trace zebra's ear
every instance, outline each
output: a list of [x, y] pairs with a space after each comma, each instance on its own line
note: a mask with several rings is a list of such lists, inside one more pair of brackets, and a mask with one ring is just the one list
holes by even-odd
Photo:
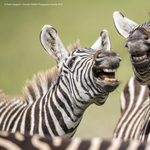
[[40, 40], [43, 47], [47, 53], [55, 58], [58, 64], [63, 61], [66, 55], [68, 54], [61, 41], [57, 33], [56, 28], [55, 30], [52, 26], [48, 25], [45, 25], [42, 29], [40, 35]]
[[138, 24], [127, 18], [123, 16], [120, 12], [116, 11], [113, 13], [114, 24], [119, 34], [123, 36], [125, 38], [127, 38], [132, 30], [134, 30], [138, 25]]
[[100, 36], [97, 40], [92, 46], [91, 48], [97, 50], [103, 49], [110, 50], [111, 50], [111, 45], [108, 31], [104, 29], [100, 34]]

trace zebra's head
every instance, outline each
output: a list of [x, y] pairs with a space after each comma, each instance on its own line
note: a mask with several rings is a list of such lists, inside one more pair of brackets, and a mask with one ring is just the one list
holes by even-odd
[[134, 73], [136, 78], [140, 83], [144, 85], [150, 83], [150, 22], [147, 22], [143, 24], [139, 25], [136, 23], [125, 17], [120, 13], [118, 12], [114, 12], [113, 16], [114, 18], [114, 23], [117, 30], [126, 40], [125, 47], [128, 47], [128, 50], [130, 54], [130, 57]]
[[109, 93], [113, 91], [118, 87], [119, 83], [117, 79], [115, 77], [115, 71], [116, 73], [118, 67], [121, 60], [121, 59], [117, 53], [110, 51], [111, 46], [109, 36], [107, 31], [105, 30], [102, 31], [99, 38], [98, 39], [93, 45], [91, 48], [83, 48], [77, 47], [68, 53], [65, 49], [59, 38], [56, 30], [52, 27], [48, 25], [45, 25], [42, 29], [40, 36], [41, 43], [44, 48], [48, 54], [52, 55], [56, 60], [57, 64], [60, 74], [65, 81], [65, 83], [70, 90], [71, 94], [78, 99], [80, 99], [87, 100], [89, 104], [89, 99], [91, 100], [90, 103], [95, 103], [98, 105], [102, 105], [105, 101], [107, 98]]

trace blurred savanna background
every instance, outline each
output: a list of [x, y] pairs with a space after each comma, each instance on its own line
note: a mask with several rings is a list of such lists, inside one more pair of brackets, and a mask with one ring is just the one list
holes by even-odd
[[110, 94], [106, 102], [103, 106], [99, 106], [93, 105], [88, 108], [85, 113], [75, 136], [87, 138], [95, 137], [110, 138], [117, 122], [120, 116], [120, 94], [128, 80], [133, 74], [127, 49], [124, 47], [125, 39], [118, 34], [114, 26], [112, 16], [114, 11], [120, 11], [127, 17], [140, 24], [150, 20], [150, 17], [147, 10], [150, 10], [150, 0], [123, 0], [125, 1], [117, 0], [89, 0], [83, 1], [75, 0], [77, 1], [65, 0], [45, 0], [41, 1], [33, 0], [1, 0], [0, 3], [0, 87], [7, 95], [18, 96], [22, 96], [22, 91], [27, 79], [31, 81], [33, 75], [40, 71], [45, 71], [56, 65], [55, 60], [44, 51], [40, 43], [39, 38], [40, 30], [44, 25], [48, 24], [54, 27], [57, 31], [61, 40], [66, 48], [70, 43], [73, 44], [79, 38], [82, 47], [90, 47], [97, 39], [100, 33], [103, 29], [107, 29], [109, 32], [113, 51], [117, 52], [122, 58], [121, 66], [115, 76], [120, 80], [120, 85], [117, 90]]

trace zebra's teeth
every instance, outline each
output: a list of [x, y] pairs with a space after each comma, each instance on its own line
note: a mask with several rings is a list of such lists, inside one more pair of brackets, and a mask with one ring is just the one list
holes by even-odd
[[146, 57], [147, 59], [147, 55], [146, 54], [140, 57], [133, 57], [133, 60], [140, 61], [145, 59]]
[[109, 78], [105, 78], [105, 81], [110, 82], [115, 82], [119, 80], [117, 78], [113, 79]]
[[116, 72], [118, 70], [116, 69], [103, 69], [104, 72]]

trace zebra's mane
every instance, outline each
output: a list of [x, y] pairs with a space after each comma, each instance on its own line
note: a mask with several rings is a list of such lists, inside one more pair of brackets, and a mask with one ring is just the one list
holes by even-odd
[[53, 67], [52, 69], [48, 70], [44, 73], [45, 72], [40, 72], [36, 75], [34, 75], [32, 81], [28, 81], [27, 79], [26, 84], [23, 90], [24, 100], [29, 102], [30, 103], [31, 103], [37, 100], [47, 93], [47, 91], [55, 85], [58, 80], [58, 79], [60, 75], [59, 71], [58, 71], [57, 67]]
[[[4, 93], [0, 88], [0, 101], [9, 99], [16, 98], [27, 102], [31, 104], [32, 103], [40, 98], [47, 93], [47, 91], [55, 85], [58, 80], [58, 79], [60, 75], [59, 71], [57, 67], [53, 67], [52, 69], [48, 70], [44, 73], [45, 72], [40, 72], [36, 75], [34, 75], [32, 80], [31, 81], [27, 80], [26, 83], [25, 87], [24, 87], [22, 92], [23, 94], [23, 98], [12, 97], [4, 94]], [[68, 47], [68, 49], [70, 52], [76, 49], [79, 49], [80, 47], [80, 42], [78, 39], [77, 42], [72, 45], [70, 44]]]
[[14, 99], [18, 99], [22, 100], [22, 97], [17, 96], [19, 97], [7, 95], [3, 92], [4, 91], [0, 89], [0, 102], [5, 101], [5, 103], [8, 99], [8, 101]]
[[136, 27], [131, 31], [130, 30], [130, 34], [129, 37], [136, 29], [140, 28], [144, 28], [147, 32], [148, 30], [148, 34], [150, 34], [150, 21], [147, 21], [149, 22], [145, 22], [144, 24], [139, 25]]
[[140, 28], [144, 28], [147, 32], [148, 30], [149, 35], [150, 33], [150, 21], [147, 21], [149, 22], [145, 22], [144, 24], [139, 25], [133, 29], [130, 33], [130, 36], [136, 29]]
[[[31, 103], [37, 100], [47, 93], [47, 91], [55, 85], [58, 80], [58, 79], [60, 75], [60, 74], [57, 67], [55, 67], [47, 71], [45, 72], [47, 73], [41, 72], [40, 72], [36, 75], [34, 75], [32, 81], [28, 81], [27, 79], [26, 84], [23, 90], [24, 100], [30, 103]], [[70, 52], [76, 49], [80, 48], [80, 42], [78, 39], [77, 42], [72, 45], [70, 44], [68, 47], [68, 49]]]
[[76, 49], [82, 48], [81, 47], [79, 38], [76, 42], [76, 44], [75, 42], [73, 46], [71, 43], [68, 47], [69, 52], [74, 51]]
[[23, 97], [16, 97], [5, 95], [5, 94], [0, 88], [0, 101], [9, 100], [14, 99], [12, 98], [18, 99], [25, 101], [30, 104], [42, 97], [47, 91], [55, 85], [58, 80], [58, 79], [60, 75], [60, 74], [57, 67], [53, 67], [52, 69], [48, 70], [44, 73], [45, 72], [40, 72], [36, 75], [34, 75], [32, 81], [28, 81], [27, 79], [26, 83], [25, 88], [24, 86], [22, 93], [23, 91]]
[[9, 98], [11, 97], [6, 95], [5, 94], [0, 88], [0, 101], [5, 100]]
[[150, 32], [150, 21], [146, 22], [145, 23], [138, 26], [139, 27], [143, 27], [148, 31]]

